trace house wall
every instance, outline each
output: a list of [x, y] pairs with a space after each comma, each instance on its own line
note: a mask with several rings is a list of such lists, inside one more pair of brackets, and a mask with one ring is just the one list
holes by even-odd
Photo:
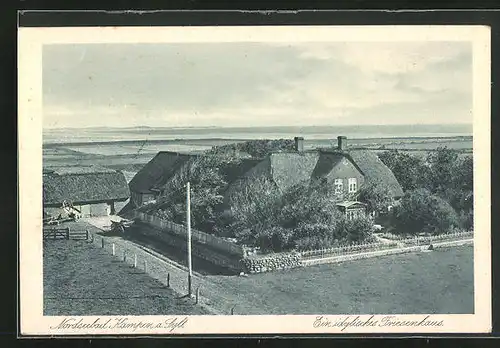
[[131, 190], [131, 195], [130, 199], [136, 208], [142, 205], [142, 195], [139, 193], [132, 191]]
[[[131, 191], [131, 199], [133, 203], [136, 207], [139, 207], [151, 200], [155, 199], [156, 195], [153, 193], [139, 193]], [[116, 203], [115, 206], [116, 208]]]
[[357, 190], [358, 192], [365, 180], [363, 175], [348, 159], [344, 158], [334, 167], [326, 177], [327, 179], [327, 183], [330, 187], [334, 188], [335, 179], [343, 179], [343, 187], [344, 193], [348, 193], [348, 178], [357, 178]]

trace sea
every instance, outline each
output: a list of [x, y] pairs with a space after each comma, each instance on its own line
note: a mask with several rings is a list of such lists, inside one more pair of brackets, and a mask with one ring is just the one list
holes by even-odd
[[105, 127], [83, 128], [52, 128], [43, 130], [43, 144], [108, 142], [125, 141], [136, 141], [149, 140], [160, 141], [204, 139], [250, 140], [257, 139], [291, 139], [296, 136], [300, 136], [310, 140], [334, 139], [340, 135], [346, 136], [351, 139], [417, 138], [462, 137], [472, 136], [472, 124], [451, 124], [429, 125], [416, 124], [418, 125], [363, 125], [341, 126], [289, 126], [257, 127], [191, 127], [179, 128], [157, 127], [123, 127], [111, 128]]

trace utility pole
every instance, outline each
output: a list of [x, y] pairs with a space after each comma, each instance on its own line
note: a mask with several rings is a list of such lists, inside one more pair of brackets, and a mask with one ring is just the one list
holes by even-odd
[[186, 205], [187, 203], [187, 215], [186, 219], [187, 225], [187, 235], [188, 261], [188, 296], [192, 296], [192, 271], [191, 248], [191, 223], [190, 200], [190, 182], [187, 182], [187, 197], [186, 195], [187, 200]]

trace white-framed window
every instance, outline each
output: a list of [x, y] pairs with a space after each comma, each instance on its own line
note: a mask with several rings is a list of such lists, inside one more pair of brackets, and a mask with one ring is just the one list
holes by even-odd
[[348, 185], [349, 193], [352, 193], [357, 191], [357, 182], [356, 178], [349, 178], [348, 181]]
[[348, 221], [349, 220], [351, 220], [355, 218], [355, 214], [354, 211], [347, 211], [346, 213]]
[[334, 185], [335, 193], [342, 193], [343, 191], [343, 180], [341, 179], [335, 179], [334, 181]]

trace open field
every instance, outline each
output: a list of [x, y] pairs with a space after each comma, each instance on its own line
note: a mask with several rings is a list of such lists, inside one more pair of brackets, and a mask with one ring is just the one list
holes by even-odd
[[66, 240], [44, 241], [43, 252], [44, 315], [169, 315], [173, 314], [184, 315], [193, 315], [206, 314], [203, 309], [185, 300], [176, 298], [176, 294], [159, 282], [137, 269], [131, 268], [117, 260], [104, 251], [85, 241]]
[[[175, 151], [195, 153], [209, 149], [213, 146], [244, 141], [244, 139], [181, 139], [177, 140], [158, 140], [149, 142], [134, 140], [94, 143], [45, 144], [43, 150], [43, 167], [64, 166], [80, 166], [99, 165], [108, 167], [112, 169], [123, 170], [135, 173], [146, 163], [154, 157], [158, 151]], [[425, 155], [426, 151], [435, 149], [440, 146], [445, 146], [468, 154], [472, 154], [472, 137], [449, 137], [447, 138], [393, 138], [349, 139], [349, 146], [368, 148], [378, 152], [390, 149], [397, 149], [406, 151], [412, 154], [421, 156]], [[306, 149], [335, 146], [337, 142], [327, 139], [306, 139], [304, 145]]]
[[443, 249], [427, 253], [413, 253], [346, 262], [341, 264], [328, 264], [278, 272], [258, 274], [247, 277], [208, 276], [209, 280], [214, 283], [225, 298], [233, 298], [236, 304], [235, 314], [401, 314], [439, 313], [444, 314], [474, 313], [473, 254], [473, 246], [463, 246], [455, 248]]
[[[434, 313], [451, 314], [474, 313], [473, 250], [472, 246], [449, 247], [429, 252], [418, 252], [351, 261], [338, 264], [327, 264], [269, 273], [256, 274], [245, 277], [221, 274], [203, 266], [203, 260], [193, 259], [195, 275], [194, 283], [206, 299], [203, 303], [221, 313], [228, 314], [234, 305], [234, 314], [371, 314]], [[51, 268], [51, 272], [44, 271], [46, 311], [55, 311], [60, 305], [61, 311], [94, 311], [100, 313], [104, 310], [95, 303], [105, 304], [106, 309], [121, 313], [140, 313], [146, 309], [168, 312], [178, 310], [181, 315], [192, 308], [172, 298], [168, 289], [139, 270], [131, 268], [117, 258], [113, 258], [109, 247], [113, 241], [120, 248], [131, 248], [131, 241], [117, 236], [104, 236], [108, 249], [103, 249], [91, 245], [84, 242], [74, 250], [65, 243], [76, 241], [63, 241], [45, 245], [44, 269]], [[110, 297], [117, 294], [124, 297], [140, 296], [144, 294], [165, 296], [162, 302], [156, 303], [154, 299], [127, 301], [124, 308], [123, 300], [64, 300], [66, 296], [77, 297], [94, 296]], [[156, 266], [152, 259], [148, 261], [150, 276], [164, 280], [167, 272], [171, 272], [175, 286], [185, 281], [183, 271], [167, 266]], [[186, 264], [184, 254], [168, 249], [161, 252], [182, 265]], [[84, 228], [100, 236], [100, 230], [83, 222], [73, 223], [75, 229]], [[150, 243], [134, 242], [151, 247]], [[47, 297], [62, 298], [55, 300]]]

